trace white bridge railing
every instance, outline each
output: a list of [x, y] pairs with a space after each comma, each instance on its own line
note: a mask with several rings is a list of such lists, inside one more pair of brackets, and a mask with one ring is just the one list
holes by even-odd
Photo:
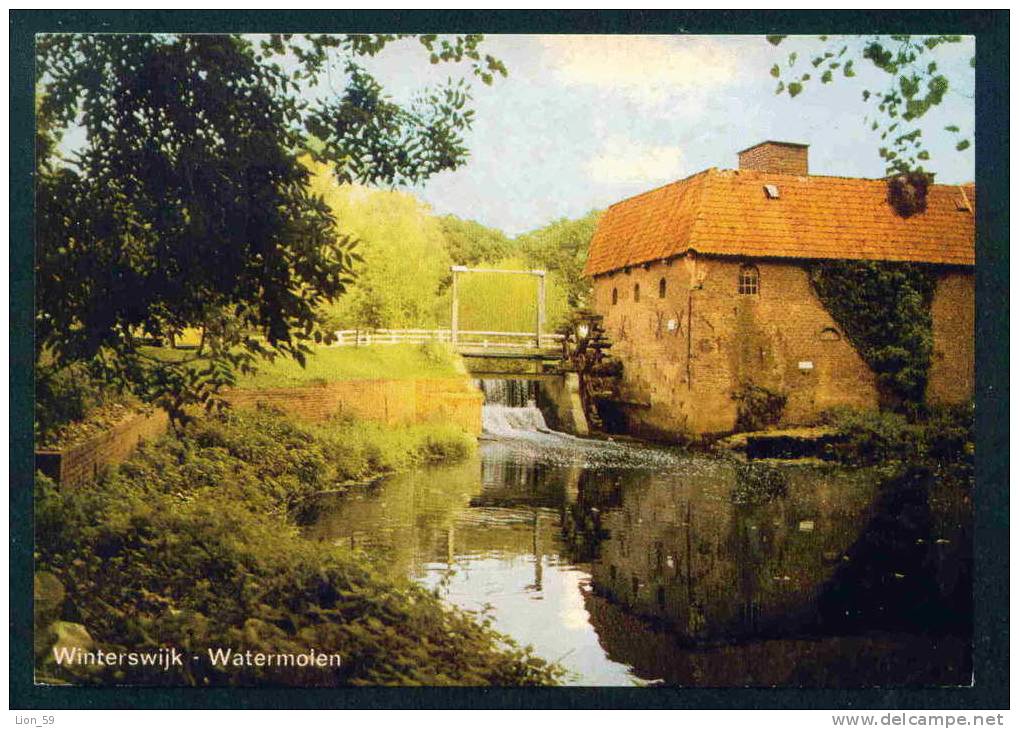
[[[542, 333], [539, 338], [535, 332], [508, 332], [457, 330], [456, 343], [457, 348], [482, 349], [537, 349], [558, 347], [564, 338], [562, 334]], [[448, 329], [354, 329], [336, 331], [333, 346], [364, 346], [386, 344], [437, 342], [453, 342], [452, 330]]]

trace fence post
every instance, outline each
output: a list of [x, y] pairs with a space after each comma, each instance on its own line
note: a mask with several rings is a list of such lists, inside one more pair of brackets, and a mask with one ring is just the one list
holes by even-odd
[[536, 317], [536, 348], [541, 349], [542, 332], [544, 320], [545, 298], [545, 271], [538, 272], [537, 312]]
[[451, 296], [452, 300], [451, 321], [451, 342], [454, 349], [458, 344], [458, 313], [459, 307], [458, 284], [458, 270], [460, 267], [455, 266], [451, 267], [452, 275]]

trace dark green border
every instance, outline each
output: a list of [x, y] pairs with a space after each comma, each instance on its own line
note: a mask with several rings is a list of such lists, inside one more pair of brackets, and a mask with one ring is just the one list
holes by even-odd
[[[10, 505], [11, 594], [10, 707], [23, 709], [98, 708], [678, 708], [1000, 709], [1008, 707], [1008, 506], [1008, 113], [1009, 59], [1007, 11], [710, 11], [188, 11], [11, 11], [11, 124]], [[979, 192], [977, 251], [977, 483], [975, 503], [976, 620], [975, 679], [973, 688], [838, 690], [774, 689], [413, 689], [184, 689], [35, 687], [32, 683], [32, 396], [33, 42], [34, 33], [67, 31], [170, 32], [430, 32], [435, 30], [498, 33], [898, 33], [957, 33], [977, 36], [977, 87], [976, 180]]]

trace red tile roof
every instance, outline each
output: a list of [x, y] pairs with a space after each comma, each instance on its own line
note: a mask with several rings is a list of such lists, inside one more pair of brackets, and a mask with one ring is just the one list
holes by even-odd
[[[612, 205], [602, 216], [591, 243], [584, 275], [594, 275], [694, 251], [710, 255], [810, 259], [827, 258], [904, 261], [973, 266], [974, 262], [974, 229], [975, 190], [973, 186], [933, 185], [928, 189], [927, 211], [903, 219], [887, 204], [887, 183], [883, 180], [813, 176], [796, 176], [749, 170], [720, 170], [714, 168]], [[763, 185], [776, 185], [780, 198], [768, 200]]]

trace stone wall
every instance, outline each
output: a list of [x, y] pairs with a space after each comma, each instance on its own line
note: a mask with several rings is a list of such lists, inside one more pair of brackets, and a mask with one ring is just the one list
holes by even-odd
[[542, 409], [550, 428], [575, 435], [585, 436], [589, 435], [589, 429], [581, 398], [579, 376], [575, 373], [566, 373], [561, 377], [542, 379], [538, 381], [538, 405]]
[[[594, 285], [594, 306], [604, 317], [615, 355], [625, 363], [621, 393], [628, 429], [635, 434], [670, 439], [680, 434], [729, 432], [735, 427], [737, 404], [732, 395], [746, 382], [785, 394], [788, 398], [781, 424], [807, 423], [823, 410], [839, 405], [876, 409], [879, 399], [874, 375], [814, 295], [804, 266], [795, 262], [753, 261], [758, 273], [759, 291], [756, 295], [738, 295], [738, 280], [743, 262], [729, 259], [688, 256], [598, 277]], [[931, 392], [943, 401], [966, 400], [972, 393], [972, 313], [972, 275], [961, 273], [944, 276], [934, 303], [936, 366], [932, 371]]]
[[63, 449], [41, 449], [36, 451], [36, 468], [63, 486], [77, 486], [97, 477], [103, 469], [124, 462], [142, 441], [159, 438], [166, 430], [170, 421], [165, 411], [157, 409], [150, 413], [134, 413], [126, 417], [110, 429], [93, 437]]
[[234, 390], [225, 394], [224, 399], [236, 408], [255, 407], [260, 403], [275, 407], [293, 416], [310, 421], [321, 421], [334, 416], [346, 416], [393, 425], [407, 425], [428, 422], [445, 422], [453, 424], [474, 435], [480, 434], [482, 423], [481, 411], [483, 396], [466, 377], [413, 380], [360, 380], [333, 382], [303, 387], [251, 390]]

